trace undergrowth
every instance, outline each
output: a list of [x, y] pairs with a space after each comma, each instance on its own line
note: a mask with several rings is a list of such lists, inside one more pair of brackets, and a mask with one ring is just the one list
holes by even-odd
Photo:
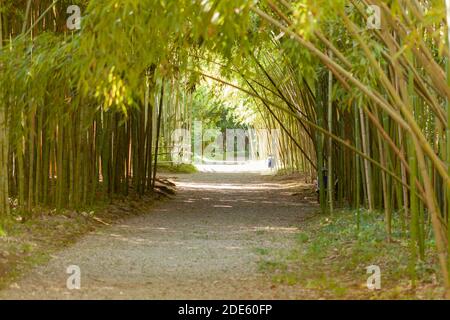
[[196, 173], [197, 169], [194, 165], [190, 164], [179, 164], [165, 163], [162, 163], [158, 164], [158, 172], [182, 173]]
[[[260, 255], [259, 267], [261, 272], [270, 276], [274, 284], [295, 285], [315, 293], [318, 298], [335, 299], [415, 299], [442, 298], [443, 293], [436, 258], [434, 241], [429, 236], [426, 242], [426, 259], [417, 263], [415, 267], [416, 280], [413, 286], [411, 262], [409, 249], [408, 232], [402, 228], [403, 222], [398, 218], [393, 220], [393, 240], [388, 243], [382, 214], [365, 211], [341, 211], [333, 215], [319, 216], [301, 227], [302, 232], [296, 234], [294, 249], [272, 250], [261, 248], [257, 251]], [[381, 289], [372, 291], [367, 288], [367, 280], [370, 275], [367, 271], [368, 266], [379, 266], [381, 271]]]

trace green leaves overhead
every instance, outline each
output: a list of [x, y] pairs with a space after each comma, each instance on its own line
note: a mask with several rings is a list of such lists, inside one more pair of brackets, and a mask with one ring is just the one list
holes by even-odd
[[83, 21], [83, 29], [80, 33], [80, 54], [85, 62], [83, 69], [89, 71], [84, 74], [84, 81], [91, 82], [108, 76], [110, 69], [114, 66], [116, 73], [122, 76], [127, 84], [134, 88], [138, 86], [146, 69], [153, 65], [157, 66], [155, 77], [169, 77], [185, 70], [189, 64], [189, 56], [192, 51], [199, 47], [219, 53], [228, 59], [239, 60], [240, 54], [234, 50], [238, 44], [242, 51], [249, 46], [247, 34], [249, 1], [199, 1], [185, 0], [179, 1], [133, 0], [117, 1], [92, 1], [88, 6], [86, 16]]

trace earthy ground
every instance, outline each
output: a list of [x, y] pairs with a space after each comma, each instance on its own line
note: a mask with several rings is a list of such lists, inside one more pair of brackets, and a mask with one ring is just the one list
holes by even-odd
[[[290, 248], [296, 244], [295, 237], [301, 227], [318, 210], [307, 186], [301, 184], [298, 177], [288, 180], [255, 173], [197, 173], [172, 177], [177, 183], [178, 194], [172, 199], [159, 202], [146, 214], [126, 220], [119, 224], [92, 232], [73, 245], [55, 254], [47, 264], [37, 267], [20, 280], [11, 284], [8, 288], [0, 292], [0, 299], [194, 299], [291, 299], [308, 297], [308, 293], [298, 285], [274, 284], [270, 276], [260, 270], [261, 248], [266, 250]], [[72, 264], [81, 268], [81, 290], [70, 290], [66, 289], [67, 269]]]

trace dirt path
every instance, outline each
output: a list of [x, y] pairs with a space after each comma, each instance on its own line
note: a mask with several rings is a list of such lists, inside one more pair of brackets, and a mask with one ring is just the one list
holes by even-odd
[[[301, 196], [292, 196], [303, 187], [293, 180], [282, 180], [258, 174], [230, 173], [223, 174], [199, 173], [191, 175], [178, 175], [175, 180], [179, 190], [176, 198], [159, 203], [147, 214], [88, 235], [71, 247], [54, 256], [47, 265], [39, 267], [8, 289], [0, 292], [0, 299], [175, 299], [292, 299], [304, 297], [305, 292], [294, 286], [273, 285], [268, 276], [258, 272], [258, 249], [288, 247], [293, 245], [295, 235], [304, 220], [316, 210], [315, 206]], [[66, 270], [69, 265], [78, 265], [81, 270], [81, 290], [67, 290], [66, 285], [67, 275]]]

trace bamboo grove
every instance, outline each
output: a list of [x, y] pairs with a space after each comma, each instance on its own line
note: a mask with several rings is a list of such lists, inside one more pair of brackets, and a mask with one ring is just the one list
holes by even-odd
[[[413, 279], [415, 263], [431, 249], [436, 250], [445, 287], [449, 290], [450, 218], [450, 136], [448, 102], [450, 98], [448, 9], [444, 0], [349, 0], [177, 1], [135, 0], [113, 1], [0, 1], [0, 209], [2, 218], [8, 217], [12, 205], [29, 214], [38, 206], [78, 207], [94, 203], [98, 197], [127, 193], [132, 189], [142, 195], [154, 186], [158, 156], [170, 153], [170, 131], [176, 127], [190, 128], [192, 124], [190, 109], [196, 84], [206, 78], [232, 87], [251, 97], [259, 116], [254, 126], [281, 129], [279, 151], [282, 167], [307, 173], [318, 180], [322, 210], [332, 212], [338, 207], [365, 208], [384, 217], [388, 242], [400, 235], [409, 239]], [[81, 31], [67, 31], [65, 9], [72, 4], [80, 5], [83, 15]], [[381, 28], [369, 28], [367, 22], [374, 17], [374, 7], [381, 11]], [[425, 241], [432, 232], [436, 248], [426, 248]], [[212, 63], [221, 68], [220, 74], [211, 74], [207, 66]], [[394, 219], [401, 220], [401, 234], [395, 231]]]

